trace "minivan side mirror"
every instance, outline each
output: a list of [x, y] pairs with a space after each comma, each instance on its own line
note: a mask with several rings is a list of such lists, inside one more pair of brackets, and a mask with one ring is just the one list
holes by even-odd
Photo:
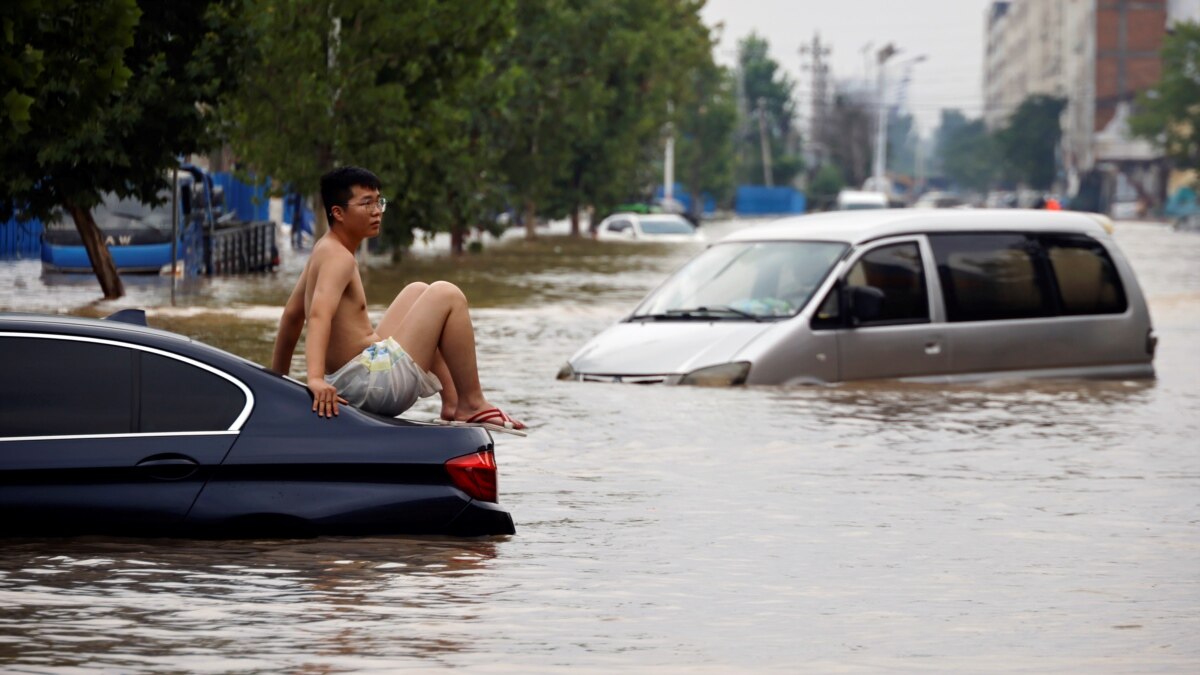
[[882, 313], [882, 307], [885, 296], [884, 292], [878, 288], [871, 286], [847, 286], [846, 291], [846, 296], [848, 303], [851, 326], [857, 326], [865, 322], [876, 320]]

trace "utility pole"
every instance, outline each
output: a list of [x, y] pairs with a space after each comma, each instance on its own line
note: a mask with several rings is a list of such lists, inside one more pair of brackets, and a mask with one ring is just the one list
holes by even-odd
[[802, 70], [809, 70], [811, 74], [811, 114], [809, 122], [808, 141], [814, 165], [819, 164], [827, 153], [824, 142], [827, 134], [828, 112], [828, 78], [829, 68], [823, 58], [831, 53], [831, 47], [822, 44], [819, 33], [815, 33], [811, 45], [802, 45], [799, 50], [802, 58], [811, 55], [812, 63], [808, 65], [802, 64]]
[[670, 209], [674, 200], [673, 193], [674, 181], [674, 141], [673, 114], [673, 102], [668, 101], [667, 105], [668, 113], [668, 120], [665, 126], [666, 137], [665, 142], [663, 203], [665, 207]]
[[759, 97], [757, 108], [760, 142], [760, 147], [764, 179], [764, 183], [768, 188], [773, 186], [770, 145], [767, 131], [766, 120], [765, 97]]

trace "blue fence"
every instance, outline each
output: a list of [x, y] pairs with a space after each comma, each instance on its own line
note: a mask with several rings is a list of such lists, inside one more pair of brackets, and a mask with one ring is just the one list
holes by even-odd
[[15, 219], [0, 225], [0, 259], [40, 258], [41, 248], [41, 235], [44, 229], [41, 221], [35, 219], [24, 222], [19, 222]]
[[269, 220], [269, 197], [266, 184], [256, 185], [247, 184], [237, 179], [229, 172], [212, 173], [212, 178], [215, 184], [223, 189], [226, 207], [226, 211], [236, 212], [239, 219], [247, 221]]
[[743, 185], [737, 188], [735, 199], [735, 212], [740, 215], [757, 215], [802, 214], [806, 212], [806, 198], [805, 194], [789, 187], [770, 187]]

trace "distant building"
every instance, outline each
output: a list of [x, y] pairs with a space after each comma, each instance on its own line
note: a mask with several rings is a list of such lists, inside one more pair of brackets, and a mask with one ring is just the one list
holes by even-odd
[[1063, 71], [1064, 4], [1069, 0], [1013, 0], [992, 2], [987, 14], [984, 93], [985, 105], [985, 124], [990, 131], [1000, 128], [1027, 97], [1038, 94], [1065, 96], [1066, 82]]
[[984, 93], [987, 106], [984, 119], [989, 129], [999, 129], [1026, 97], [1041, 93], [1068, 99], [1062, 118], [1062, 154], [1063, 186], [1069, 193], [1085, 195], [1091, 208], [1110, 210], [1114, 203], [1139, 202], [1152, 207], [1160, 203], [1165, 191], [1165, 164], [1152, 144], [1129, 137], [1127, 119], [1137, 94], [1156, 84], [1161, 74], [1161, 46], [1169, 24], [1182, 20], [1200, 20], [1200, 0], [1016, 0], [992, 3], [987, 15], [987, 44]]

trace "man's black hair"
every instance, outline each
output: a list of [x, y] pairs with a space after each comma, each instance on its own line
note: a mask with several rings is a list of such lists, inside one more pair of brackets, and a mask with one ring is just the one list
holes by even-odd
[[352, 166], [346, 166], [334, 169], [323, 175], [320, 180], [320, 192], [328, 220], [331, 225], [335, 222], [332, 212], [332, 206], [341, 206], [345, 208], [353, 195], [353, 187], [357, 186], [372, 189], [379, 190], [381, 186], [380, 179], [372, 172], [364, 168]]

